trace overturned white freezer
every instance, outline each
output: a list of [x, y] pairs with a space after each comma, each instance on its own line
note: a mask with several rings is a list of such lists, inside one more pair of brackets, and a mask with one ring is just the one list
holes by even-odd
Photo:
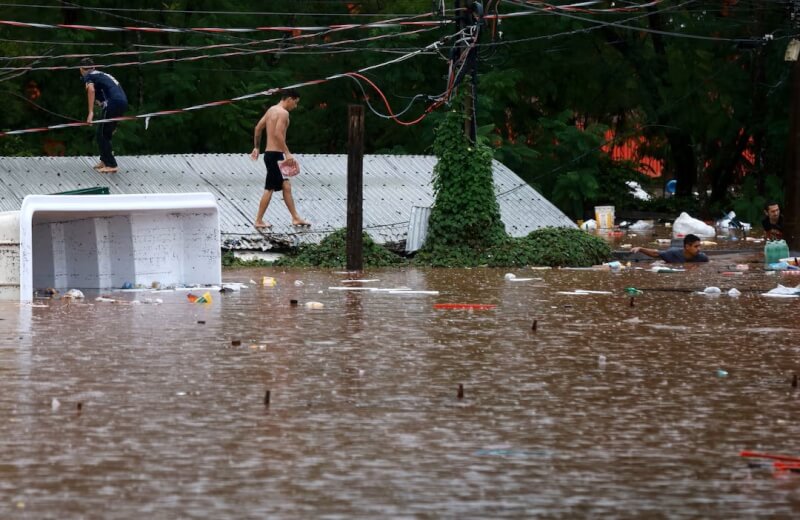
[[70, 289], [98, 289], [119, 288], [126, 284], [150, 286], [154, 282], [165, 285], [221, 284], [221, 260], [219, 214], [216, 200], [211, 193], [176, 193], [170, 194], [86, 195], [30, 195], [24, 199], [20, 211], [0, 214], [0, 298], [30, 301], [36, 288]]

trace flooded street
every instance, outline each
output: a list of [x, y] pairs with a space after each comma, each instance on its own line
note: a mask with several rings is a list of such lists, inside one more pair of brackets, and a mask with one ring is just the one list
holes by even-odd
[[[765, 298], [760, 294], [782, 284], [796, 286], [800, 278], [765, 273], [756, 254], [749, 258], [712, 257], [713, 262], [676, 273], [509, 269], [437, 270], [405, 269], [373, 270], [359, 276], [375, 280], [352, 286], [439, 291], [438, 295], [336, 290], [348, 276], [337, 272], [267, 268], [225, 271], [224, 280], [249, 284], [238, 293], [214, 293], [211, 305], [189, 304], [185, 292], [105, 293], [124, 300], [161, 298], [164, 303], [133, 305], [96, 302], [89, 291], [85, 303], [37, 300], [36, 306], [0, 303], [0, 405], [4, 454], [0, 469], [0, 517], [9, 518], [205, 518], [420, 517], [424, 518], [623, 517], [785, 517], [800, 509], [800, 475], [749, 467], [741, 449], [800, 456], [796, 416], [800, 391], [791, 387], [792, 374], [800, 371], [800, 325], [794, 316], [798, 300]], [[434, 309], [440, 303], [492, 304], [488, 310]], [[750, 270], [731, 276], [731, 265], [749, 261]], [[696, 294], [707, 286], [721, 287], [721, 296]], [[608, 291], [612, 294], [560, 294], [578, 289]], [[247, 283], [275, 277], [274, 288]], [[644, 290], [631, 303], [626, 286]], [[736, 298], [724, 294], [732, 286], [743, 292]], [[322, 309], [306, 309], [309, 300], [323, 303]], [[531, 281], [506, 280], [507, 271]]]

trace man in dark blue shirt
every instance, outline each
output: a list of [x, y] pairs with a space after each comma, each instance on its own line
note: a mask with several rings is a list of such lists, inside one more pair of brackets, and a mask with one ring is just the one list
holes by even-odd
[[631, 253], [641, 253], [654, 258], [658, 258], [668, 263], [709, 262], [708, 258], [704, 253], [700, 252], [701, 241], [696, 235], [692, 234], [685, 235], [683, 248], [671, 248], [665, 251], [660, 252], [654, 249], [639, 247], [635, 247], [631, 249]]
[[[91, 124], [94, 119], [94, 105], [96, 104], [103, 108], [101, 119], [108, 119], [122, 116], [127, 109], [128, 103], [126, 95], [124, 91], [117, 80], [109, 74], [96, 70], [93, 61], [89, 58], [84, 58], [81, 62], [80, 73], [86, 88], [88, 103], [88, 111], [87, 122]], [[97, 140], [100, 150], [100, 161], [94, 168], [101, 173], [115, 173], [119, 170], [112, 151], [112, 137], [117, 125], [116, 121], [97, 124]]]

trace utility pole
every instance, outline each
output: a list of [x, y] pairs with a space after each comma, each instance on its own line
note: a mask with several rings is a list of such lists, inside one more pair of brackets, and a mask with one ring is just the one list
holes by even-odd
[[[790, 62], [791, 72], [789, 124], [790, 122], [787, 151], [787, 168], [785, 174], [785, 204], [782, 212], [784, 219], [784, 236], [791, 251], [797, 251], [800, 247], [800, 62], [798, 58], [798, 48], [800, 44], [797, 40], [793, 39], [789, 43], [785, 57], [785, 60]], [[800, 25], [800, 0], [793, 0], [791, 11], [792, 25], [796, 33]]]
[[[467, 49], [461, 48], [456, 56], [456, 59], [466, 52], [464, 70], [469, 72], [471, 76], [471, 85], [465, 96], [464, 102], [465, 116], [465, 136], [472, 142], [476, 142], [477, 128], [477, 74], [478, 58], [477, 45]], [[477, 42], [482, 21], [483, 13], [483, 5], [478, 0], [455, 0], [456, 20], [459, 31], [472, 26], [473, 36]]]
[[346, 266], [349, 271], [363, 271], [363, 164], [364, 142], [364, 105], [348, 105], [348, 160], [347, 195], [347, 222], [346, 245]]

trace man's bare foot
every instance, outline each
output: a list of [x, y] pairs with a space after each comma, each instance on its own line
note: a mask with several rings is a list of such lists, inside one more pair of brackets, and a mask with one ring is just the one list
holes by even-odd
[[272, 225], [268, 222], [266, 223], [262, 221], [259, 221], [255, 222], [254, 227], [257, 229], [271, 229]]
[[105, 168], [106, 165], [105, 165], [103, 161], [99, 161], [94, 167], [93, 165], [93, 169], [98, 170]]
[[291, 222], [293, 226], [304, 227], [310, 227], [311, 225], [312, 224], [302, 219], [295, 219]]
[[111, 173], [117, 173], [119, 168], [115, 167], [109, 167], [105, 166], [96, 170], [100, 173], [106, 174]]

